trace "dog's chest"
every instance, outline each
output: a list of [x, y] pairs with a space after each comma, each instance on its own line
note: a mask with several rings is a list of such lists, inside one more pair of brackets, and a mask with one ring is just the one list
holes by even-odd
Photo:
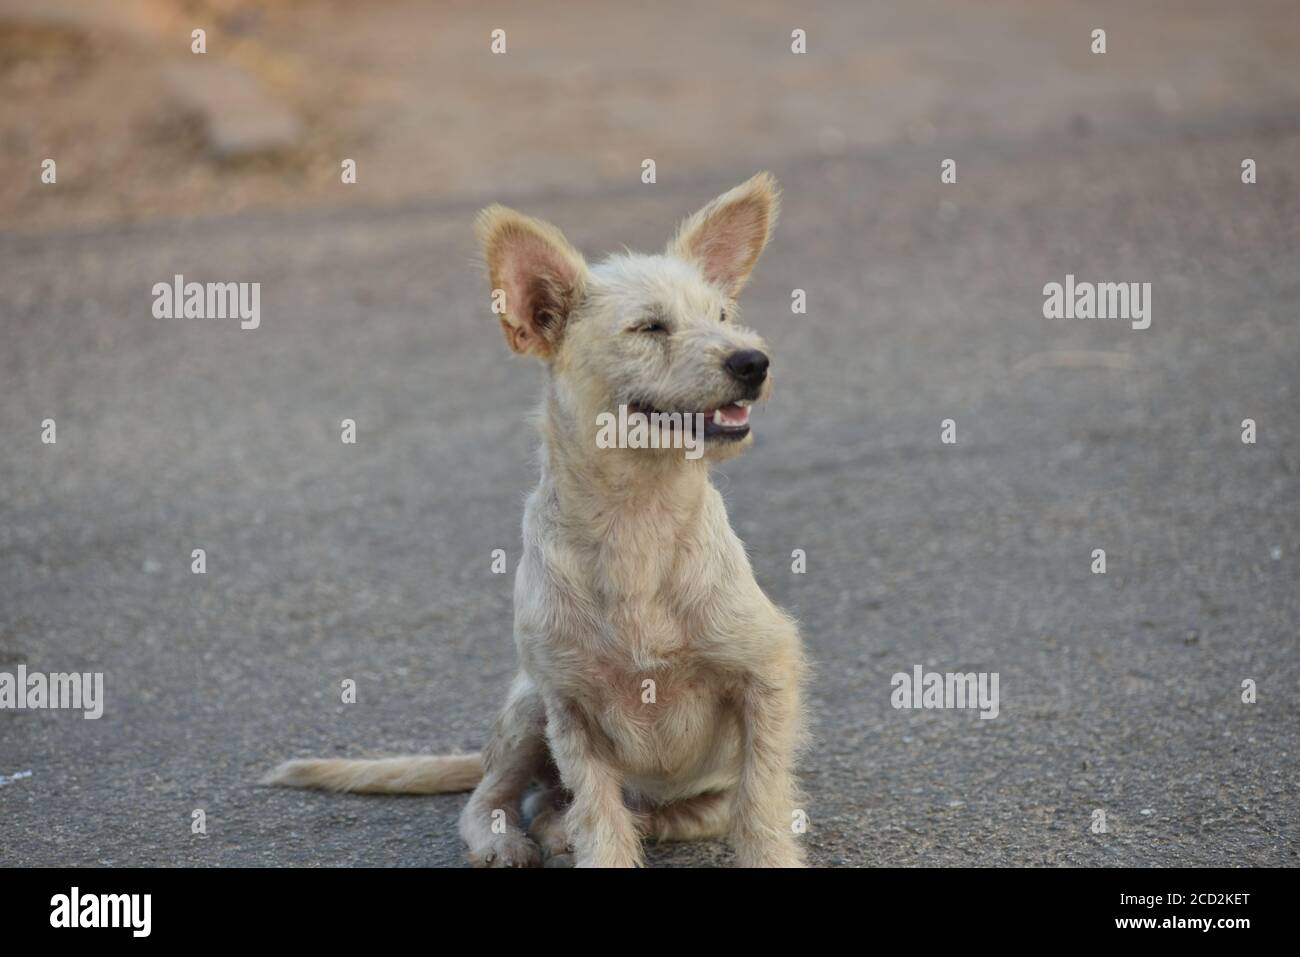
[[591, 662], [587, 696], [589, 717], [598, 725], [623, 770], [641, 778], [671, 781], [697, 778], [726, 763], [734, 741], [734, 696], [729, 680], [686, 650], [658, 662], [635, 660], [624, 656], [600, 657]]
[[737, 561], [719, 501], [710, 497], [707, 509], [693, 511], [691, 521], [663, 522], [656, 512], [622, 514], [601, 524], [601, 535], [569, 537], [554, 527], [540, 529], [537, 539], [548, 539], [549, 547], [521, 569], [523, 587], [517, 591], [517, 620], [524, 634], [539, 636], [535, 647], [527, 649], [527, 665], [561, 696], [581, 708], [621, 769], [639, 782], [639, 789], [647, 794], [655, 783], [689, 792], [688, 782], [713, 781], [733, 767], [737, 750], [735, 669], [719, 665], [718, 648], [729, 643], [719, 636], [733, 617], [717, 604], [726, 591], [722, 584], [743, 570], [743, 552]]

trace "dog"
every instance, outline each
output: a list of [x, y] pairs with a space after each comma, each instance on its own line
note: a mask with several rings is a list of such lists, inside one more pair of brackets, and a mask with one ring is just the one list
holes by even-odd
[[[740, 867], [804, 867], [795, 762], [804, 723], [800, 696], [808, 668], [796, 624], [761, 591], [708, 468], [751, 445], [750, 407], [771, 392], [768, 351], [760, 336], [739, 324], [736, 300], [769, 239], [778, 214], [779, 191], [774, 177], [762, 172], [688, 216], [662, 255], [616, 254], [591, 267], [556, 227], [497, 205], [481, 211], [476, 224], [505, 338], [511, 350], [545, 362], [540, 482], [527, 501], [514, 592], [514, 634], [520, 666], [482, 755], [289, 761], [270, 773], [266, 783], [366, 793], [447, 793], [475, 788], [459, 820], [470, 862], [480, 866], [634, 867], [643, 864], [643, 842], [729, 837]], [[645, 413], [684, 413], [682, 423], [703, 420], [703, 454], [692, 460], [664, 436], [658, 448], [601, 448], [594, 440], [598, 418], [621, 407]]]

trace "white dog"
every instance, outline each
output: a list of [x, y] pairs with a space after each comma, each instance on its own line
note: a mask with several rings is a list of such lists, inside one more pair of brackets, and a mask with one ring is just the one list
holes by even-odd
[[[500, 206], [484, 209], [477, 224], [509, 346], [546, 362], [541, 479], [525, 506], [522, 555], [515, 582], [515, 635], [520, 669], [482, 755], [287, 762], [269, 776], [270, 783], [347, 791], [437, 793], [475, 788], [459, 823], [472, 862], [483, 865], [638, 866], [644, 838], [675, 840], [729, 836], [741, 866], [801, 866], [805, 859], [794, 826], [800, 814], [792, 766], [800, 733], [804, 658], [796, 626], [762, 593], [709, 474], [710, 463], [736, 454], [750, 442], [749, 405], [769, 393], [768, 356], [761, 338], [738, 324], [735, 300], [766, 244], [777, 216], [778, 194], [774, 178], [762, 173], [714, 200], [685, 221], [663, 255], [616, 254], [591, 268], [556, 228]], [[654, 448], [606, 448], [596, 441], [598, 419], [621, 406], [638, 413], [702, 413], [704, 455], [689, 459], [669, 434]]]

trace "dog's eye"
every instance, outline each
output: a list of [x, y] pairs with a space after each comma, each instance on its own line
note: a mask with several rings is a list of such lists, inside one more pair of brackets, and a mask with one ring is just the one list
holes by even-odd
[[635, 328], [635, 332], [646, 333], [666, 333], [669, 331], [667, 326], [663, 323], [658, 321], [650, 321]]
[[724, 308], [723, 310], [720, 311], [720, 322], [726, 323], [727, 319], [727, 314]]

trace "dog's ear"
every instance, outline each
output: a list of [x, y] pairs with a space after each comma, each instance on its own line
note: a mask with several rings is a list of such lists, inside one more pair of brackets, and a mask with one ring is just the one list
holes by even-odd
[[743, 287], [766, 244], [774, 227], [779, 209], [779, 189], [775, 178], [764, 171], [718, 197], [684, 221], [668, 247], [668, 253], [696, 262], [708, 280], [720, 286], [733, 298]]
[[584, 259], [554, 226], [498, 205], [493, 205], [479, 212], [476, 223], [476, 231], [486, 259], [492, 289], [504, 292], [504, 312], [499, 316], [509, 345], [516, 352], [548, 358], [553, 354], [570, 314], [584, 293], [588, 272]]

